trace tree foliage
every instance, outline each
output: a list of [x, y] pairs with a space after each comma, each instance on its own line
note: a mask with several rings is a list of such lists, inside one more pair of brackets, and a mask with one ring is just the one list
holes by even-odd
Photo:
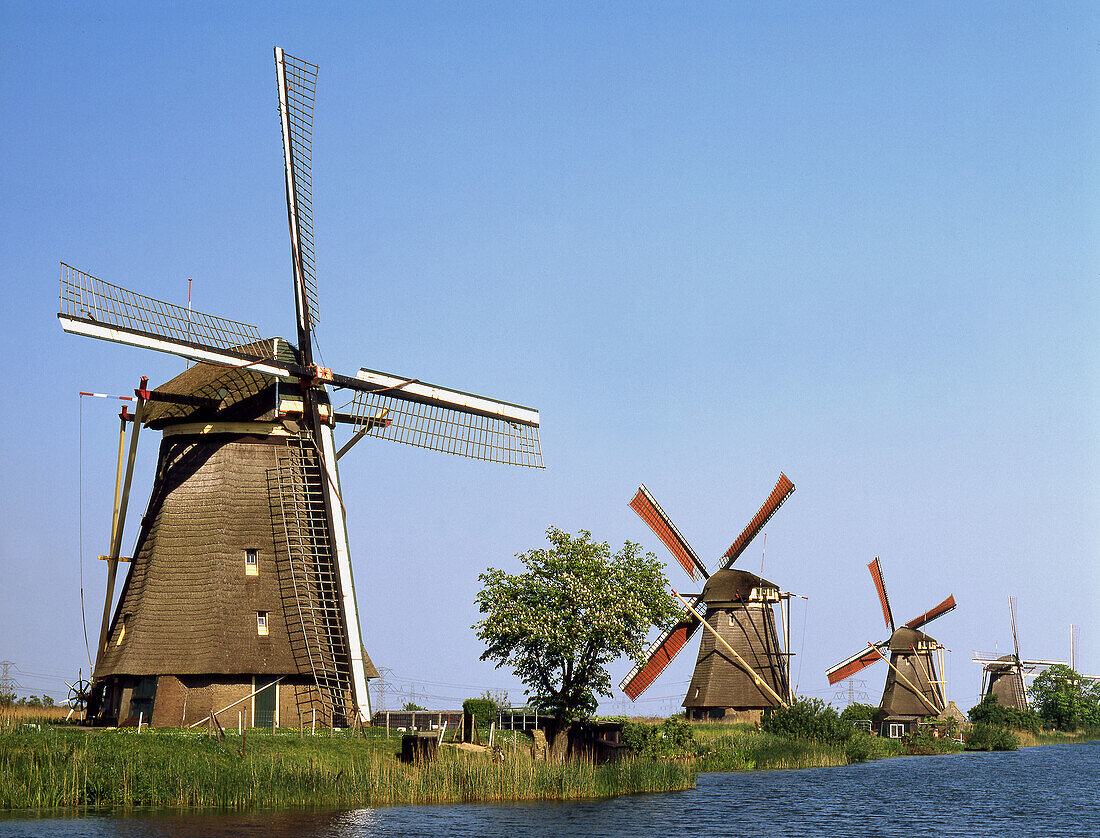
[[658, 724], [650, 724], [635, 722], [628, 722], [624, 725], [623, 742], [630, 747], [635, 755], [653, 758], [674, 758], [692, 754], [695, 749], [694, 727], [681, 716], [673, 716]]
[[999, 704], [997, 696], [991, 693], [985, 696], [979, 704], [971, 708], [968, 712], [968, 718], [971, 723], [1003, 728], [1029, 731], [1033, 733], [1040, 733], [1040, 717], [1034, 710], [1023, 711], [1016, 708]]
[[862, 703], [853, 703], [843, 709], [840, 714], [840, 719], [848, 724], [852, 724], [858, 721], [868, 721], [872, 720], [879, 709], [878, 705]]
[[668, 590], [661, 564], [653, 554], [641, 552], [640, 546], [629, 541], [615, 554], [606, 542], [596, 543], [589, 531], [582, 530], [575, 536], [551, 526], [546, 533], [551, 548], [531, 550], [517, 555], [526, 572], [513, 575], [492, 567], [480, 576], [483, 587], [475, 599], [484, 618], [473, 626], [486, 648], [480, 659], [496, 661], [497, 668], [509, 664], [526, 687], [531, 704], [562, 722], [591, 715], [598, 703], [598, 696], [612, 696], [607, 664], [623, 655], [640, 661], [649, 629], [668, 626], [680, 611]]
[[1100, 684], [1085, 678], [1066, 665], [1058, 664], [1050, 667], [1037, 676], [1029, 689], [1033, 706], [1044, 720], [1061, 730], [1075, 730], [1082, 727], [1091, 728], [1100, 727]]
[[761, 729], [765, 732], [794, 739], [810, 740], [825, 743], [842, 743], [852, 736], [853, 728], [849, 721], [842, 721], [836, 710], [819, 698], [809, 697], [797, 697], [787, 707], [775, 706], [761, 724]]
[[966, 750], [1003, 751], [1017, 750], [1020, 741], [1014, 732], [1002, 726], [980, 723], [973, 723], [966, 735]]

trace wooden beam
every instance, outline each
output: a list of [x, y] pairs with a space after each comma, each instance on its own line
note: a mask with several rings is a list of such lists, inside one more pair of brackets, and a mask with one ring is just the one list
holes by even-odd
[[[108, 578], [97, 663], [100, 659], [106, 648], [117, 567], [125, 518], [136, 455], [137, 443], [145, 408], [145, 399], [138, 394], [124, 478], [119, 495], [116, 475], [116, 505], [114, 517], [111, 547], [108, 559]], [[121, 453], [123, 442], [122, 434], [120, 434], [120, 451], [119, 466], [121, 469]]]

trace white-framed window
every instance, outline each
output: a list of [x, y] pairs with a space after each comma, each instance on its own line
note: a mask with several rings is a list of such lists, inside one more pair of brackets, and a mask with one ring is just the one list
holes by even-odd
[[246, 575], [254, 576], [258, 576], [258, 549], [246, 549], [245, 554], [245, 569]]
[[905, 725], [902, 723], [889, 723], [888, 732], [888, 738], [900, 738], [904, 736], [905, 730]]
[[259, 636], [268, 636], [268, 611], [256, 611], [257, 623], [257, 632]]

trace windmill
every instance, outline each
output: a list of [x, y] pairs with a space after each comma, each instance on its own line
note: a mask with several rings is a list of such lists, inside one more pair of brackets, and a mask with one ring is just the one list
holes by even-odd
[[[644, 663], [634, 666], [619, 686], [633, 701], [657, 678], [702, 624], [706, 626], [693, 676], [683, 704], [690, 719], [725, 717], [759, 720], [765, 708], [786, 704], [791, 699], [788, 642], [781, 648], [776, 629], [774, 605], [782, 601], [789, 605], [789, 594], [781, 593], [777, 585], [750, 572], [731, 567], [796, 487], [782, 473], [769, 497], [723, 556], [720, 568], [711, 574], [644, 485], [640, 487], [629, 505], [644, 520], [692, 578], [705, 580], [703, 592], [681, 599], [685, 606], [680, 620], [647, 648]], [[705, 613], [700, 616], [698, 608], [705, 604]]]
[[[67, 332], [177, 355], [199, 363], [155, 390], [142, 378], [133, 413], [121, 412], [117, 471], [105, 601], [87, 717], [102, 723], [121, 723], [140, 714], [154, 725], [194, 724], [222, 711], [245, 711], [249, 724], [283, 725], [363, 723], [371, 717], [367, 680], [379, 676], [362, 644], [337, 460], [366, 435], [483, 460], [542, 468], [538, 410], [367, 369], [348, 377], [316, 364], [314, 352], [318, 314], [312, 214], [312, 129], [317, 67], [274, 49], [282, 133], [297, 331], [296, 346], [279, 337], [263, 338], [255, 326], [194, 311], [129, 291], [62, 264], [59, 322]], [[119, 556], [138, 438], [142, 426], [163, 431], [155, 479], [132, 559]], [[131, 562], [116, 608], [112, 607], [118, 562]], [[341, 422], [355, 428], [351, 439], [337, 451], [332, 427]], [[334, 409], [328, 387], [351, 391], [350, 407]]]
[[946, 708], [941, 681], [938, 677], [934, 657], [939, 656], [942, 670], [942, 646], [919, 629], [956, 607], [953, 594], [936, 606], [900, 627], [896, 627], [887, 595], [878, 557], [867, 565], [877, 590], [886, 625], [891, 631], [890, 638], [876, 643], [867, 643], [868, 647], [826, 671], [831, 686], [880, 660], [886, 660], [889, 668], [878, 712], [873, 721], [880, 733], [895, 738], [913, 732], [916, 723], [930, 716], [939, 716]]
[[1008, 600], [1014, 647], [1014, 654], [997, 657], [976, 652], [971, 660], [983, 664], [982, 697], [992, 695], [996, 697], [998, 704], [1025, 711], [1029, 709], [1024, 681], [1024, 676], [1033, 672], [1039, 667], [1050, 666], [1065, 662], [1033, 660], [1023, 660], [1020, 656], [1016, 627], [1016, 597], [1010, 596]]

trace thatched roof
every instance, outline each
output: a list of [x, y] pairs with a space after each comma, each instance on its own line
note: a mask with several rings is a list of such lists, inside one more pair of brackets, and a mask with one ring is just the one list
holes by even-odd
[[[197, 363], [156, 389], [160, 392], [197, 397], [212, 400], [213, 406], [183, 405], [151, 400], [146, 406], [145, 426], [159, 429], [176, 422], [270, 420], [276, 417], [274, 395], [277, 389], [298, 394], [298, 382], [291, 378], [278, 378], [244, 368], [233, 368], [215, 364]], [[288, 363], [297, 363], [297, 351], [282, 338], [270, 338], [258, 343], [235, 347], [240, 352], [264, 358], [275, 358]]]
[[771, 582], [750, 572], [731, 568], [717, 571], [708, 578], [702, 593], [703, 599], [709, 606], [723, 603], [748, 602], [753, 590], [768, 588], [778, 591], [778, 586]]

